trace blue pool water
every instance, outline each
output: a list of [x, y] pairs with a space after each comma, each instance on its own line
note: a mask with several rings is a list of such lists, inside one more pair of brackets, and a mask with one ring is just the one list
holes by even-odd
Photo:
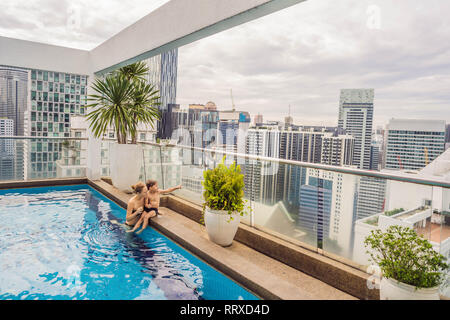
[[126, 233], [124, 227], [111, 223], [112, 218], [124, 223], [126, 211], [115, 203], [87, 185], [57, 187], [0, 190], [0, 299], [128, 299], [188, 299], [192, 300], [207, 299], [219, 300], [226, 299], [257, 299], [257, 297], [197, 258], [152, 228], [148, 228], [140, 235]]

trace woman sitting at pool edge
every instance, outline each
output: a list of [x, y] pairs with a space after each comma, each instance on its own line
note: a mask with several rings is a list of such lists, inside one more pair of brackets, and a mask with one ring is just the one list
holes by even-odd
[[150, 212], [144, 212], [145, 204], [147, 196], [147, 187], [143, 182], [139, 182], [131, 187], [135, 194], [128, 202], [126, 216], [126, 220], [125, 225], [130, 226], [136, 226], [139, 222], [143, 222], [146, 228], [148, 223], [148, 219], [155, 215], [153, 212], [153, 216]]
[[144, 209], [145, 213], [141, 217], [139, 221], [134, 225], [133, 229], [126, 231], [129, 232], [133, 232], [138, 229], [143, 222], [142, 228], [136, 233], [138, 234], [145, 230], [148, 225], [148, 219], [157, 215], [161, 215], [162, 214], [158, 211], [160, 203], [160, 194], [169, 193], [178, 189], [181, 189], [181, 185], [165, 190], [158, 189], [157, 181], [153, 180], [148, 180], [146, 183], [146, 189], [148, 190], [145, 201]]

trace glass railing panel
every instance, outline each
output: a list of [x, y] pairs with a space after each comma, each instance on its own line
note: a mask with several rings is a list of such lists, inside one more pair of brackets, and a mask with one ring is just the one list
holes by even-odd
[[104, 177], [110, 177], [110, 145], [116, 142], [106, 140], [102, 140], [101, 143], [101, 149], [100, 168], [101, 176]]
[[193, 148], [178, 146], [150, 146], [144, 146], [145, 179], [156, 179], [162, 188], [166, 189], [181, 184], [184, 188], [174, 191], [174, 195], [198, 205], [203, 205], [203, 172], [217, 166], [226, 153], [225, 163], [229, 165], [235, 160], [240, 167], [245, 181], [244, 197], [252, 209], [250, 214], [241, 218], [241, 222], [262, 231], [344, 262], [364, 270], [371, 265], [364, 242], [372, 229], [385, 229], [391, 225], [399, 225], [409, 227], [430, 241], [436, 249], [448, 257], [449, 222], [447, 210], [450, 211], [450, 200], [449, 189], [437, 187], [428, 181], [418, 182], [420, 176], [394, 176], [389, 173], [371, 172], [346, 168], [333, 168], [320, 165], [308, 164], [241, 154], [232, 154], [217, 150]]
[[[204, 202], [203, 195], [204, 188], [202, 184], [204, 180], [204, 171], [215, 168], [218, 164], [222, 162], [224, 155], [216, 150], [212, 149], [207, 149], [201, 150], [194, 148], [176, 146], [172, 148], [170, 162], [172, 166], [180, 169], [172, 169], [179, 173], [179, 180], [174, 181], [167, 187], [172, 187], [175, 183], [182, 184], [182, 189], [174, 191], [173, 194], [181, 198], [197, 205], [202, 206]], [[225, 164], [229, 165], [235, 161], [241, 166], [241, 172], [245, 173], [245, 159], [230, 156], [225, 158]], [[241, 217], [241, 222], [250, 225], [251, 223], [251, 214], [250, 210], [246, 210], [248, 213]], [[246, 207], [252, 208], [252, 203], [245, 193], [244, 198], [246, 202]]]
[[432, 214], [438, 205], [435, 192], [432, 186], [388, 179], [384, 179], [369, 177], [357, 177], [355, 217], [352, 227], [353, 243], [353, 250], [348, 254], [344, 254], [325, 248], [324, 249], [341, 257], [349, 259], [357, 264], [364, 270], [371, 264], [364, 241], [371, 231], [376, 229], [385, 230], [391, 225], [395, 225], [412, 228], [417, 234], [422, 236], [433, 244], [433, 247], [438, 250], [438, 244], [434, 243]]
[[246, 178], [246, 173], [248, 170], [248, 162], [245, 157], [236, 155], [232, 155], [224, 153], [226, 148], [218, 149], [218, 150], [223, 152], [210, 152], [211, 156], [211, 163], [209, 168], [215, 167], [223, 161], [225, 165], [229, 166], [235, 163], [239, 167], [240, 171], [244, 176], [244, 208], [244, 213], [240, 218], [240, 222], [250, 226], [254, 226], [254, 218], [255, 202], [251, 200], [252, 190], [252, 186]]
[[172, 182], [168, 187], [180, 184], [182, 185], [182, 189], [176, 190], [174, 193], [175, 195], [202, 207], [203, 201], [203, 194], [204, 188], [202, 184], [204, 180], [203, 175], [204, 171], [210, 169], [214, 168], [218, 161], [217, 154], [206, 150], [197, 150], [186, 147], [171, 147], [172, 151], [170, 152], [171, 158], [171, 163], [176, 166], [176, 171], [179, 176], [177, 180]]
[[87, 139], [65, 138], [47, 138], [43, 137], [35, 138], [27, 137], [6, 138], [0, 137], [0, 181], [7, 181], [16, 180], [21, 181], [42, 179], [86, 177], [87, 157]]
[[309, 221], [310, 225], [315, 225], [316, 235], [316, 240], [315, 244], [317, 248], [325, 252], [349, 259], [352, 257], [353, 237], [353, 230], [356, 214], [358, 187], [358, 176], [325, 170], [310, 168], [305, 168], [302, 177], [303, 182], [301, 183], [299, 195], [301, 221]]
[[[64, 141], [53, 142], [53, 148], [55, 151], [55, 148], [61, 150], [59, 159], [55, 161], [56, 167], [56, 177], [58, 178], [81, 177], [85, 177], [87, 168], [87, 140], [62, 140]], [[48, 148], [51, 142], [47, 140]], [[47, 165], [47, 168], [50, 172], [50, 169]], [[54, 157], [57, 155], [53, 152]]]
[[164, 187], [163, 171], [162, 169], [163, 167], [161, 159], [161, 148], [158, 146], [145, 144], [141, 144], [143, 160], [142, 163], [140, 179], [141, 181], [154, 180], [158, 182], [158, 186], [160, 189]]
[[[450, 188], [433, 187], [433, 193], [437, 199], [437, 204], [433, 211], [431, 219], [431, 235], [432, 243], [437, 247], [436, 249], [447, 259], [447, 263], [450, 264]], [[450, 270], [447, 270], [445, 282], [441, 288], [441, 293], [446, 299], [450, 299]]]
[[0, 137], [0, 181], [20, 180], [24, 180], [28, 179], [26, 164], [28, 163], [27, 158], [29, 158], [28, 149], [28, 142], [24, 140], [14, 139], [6, 139]]
[[244, 176], [246, 188], [246, 197], [252, 202], [253, 212], [253, 226], [259, 229], [283, 238], [289, 241], [293, 241], [300, 244], [306, 244], [315, 248], [317, 245], [317, 217], [315, 208], [311, 207], [307, 196], [301, 199], [300, 195], [304, 181], [302, 178], [306, 172], [304, 167], [273, 161], [266, 161], [250, 159], [246, 159], [244, 171]]
[[182, 157], [179, 149], [163, 145], [160, 150], [161, 166], [161, 172], [163, 184], [161, 187], [163, 189], [168, 189], [182, 184]]

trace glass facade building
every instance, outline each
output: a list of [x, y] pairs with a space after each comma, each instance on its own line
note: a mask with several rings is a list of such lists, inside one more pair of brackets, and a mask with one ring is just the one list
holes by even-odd
[[385, 169], [407, 169], [418, 170], [423, 168], [444, 152], [445, 142], [445, 134], [446, 124], [444, 120], [423, 120], [401, 119], [391, 119], [387, 127]]
[[[170, 105], [176, 104], [177, 80], [178, 54], [178, 49], [176, 48], [145, 60], [149, 68], [149, 73], [147, 79], [150, 84], [154, 85], [157, 90], [159, 90], [160, 100], [159, 108], [163, 118], [167, 118], [166, 113], [170, 113], [169, 106]], [[168, 138], [168, 128], [163, 128], [164, 123], [158, 121], [157, 128], [158, 132], [156, 137], [165, 139]]]
[[25, 114], [27, 109], [28, 95], [28, 70], [20, 68], [5, 66], [0, 66], [0, 118], [5, 118], [13, 121], [13, 135], [18, 136], [23, 136], [26, 130], [25, 127]]
[[374, 93], [374, 89], [342, 89], [340, 97], [339, 114], [338, 124], [339, 128], [345, 129], [347, 133], [353, 135], [355, 139], [355, 145], [353, 155], [353, 165], [355, 165], [361, 169], [370, 169], [372, 128], [373, 123]]
[[[29, 131], [28, 135], [39, 137], [70, 137], [70, 117], [76, 115], [84, 115], [87, 102], [87, 85], [88, 77], [84, 75], [54, 72], [50, 71], [33, 69], [31, 72], [31, 85], [30, 92], [31, 100], [29, 112]], [[29, 141], [29, 154], [28, 174], [30, 179], [41, 178], [51, 178], [57, 176], [57, 169], [55, 161], [61, 159], [62, 153], [62, 143], [57, 140], [39, 139]]]
[[324, 236], [329, 235], [332, 197], [332, 181], [321, 179], [311, 178], [308, 185], [302, 185], [300, 188], [300, 203], [298, 224], [301, 229], [316, 235], [317, 237], [317, 242], [323, 242]]
[[4, 118], [0, 118], [0, 176], [0, 180], [22, 180], [24, 177], [24, 145], [23, 141], [12, 139], [6, 139], [1, 137], [10, 136], [14, 136], [14, 121], [10, 119]]
[[85, 112], [84, 107], [87, 103], [87, 75], [80, 75], [39, 70], [31, 70], [31, 105], [29, 118], [30, 122], [29, 133], [31, 136], [44, 137], [70, 137], [70, 119], [71, 115], [83, 115]]
[[[0, 136], [22, 136], [26, 134], [27, 123], [26, 118], [26, 114], [28, 103], [28, 88], [29, 70], [21, 68], [6, 66], [0, 66]], [[0, 179], [5, 180], [20, 180], [24, 179], [25, 161], [24, 151], [25, 146], [23, 141], [11, 139], [2, 139], [0, 142]]]

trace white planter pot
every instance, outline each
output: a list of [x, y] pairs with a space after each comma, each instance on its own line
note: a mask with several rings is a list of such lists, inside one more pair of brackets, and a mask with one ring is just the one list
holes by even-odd
[[204, 219], [207, 232], [210, 240], [217, 244], [224, 246], [229, 246], [231, 245], [238, 228], [240, 221], [240, 216], [237, 212], [232, 214], [233, 219], [231, 220], [229, 215], [227, 211], [217, 210], [212, 210], [206, 207]]
[[137, 183], [140, 176], [143, 158], [142, 149], [141, 145], [110, 143], [110, 175], [113, 185], [121, 191], [130, 192], [132, 191], [131, 186]]
[[440, 300], [439, 291], [439, 287], [431, 288], [423, 288], [417, 289], [413, 286], [390, 279], [383, 277], [380, 282], [380, 300]]

